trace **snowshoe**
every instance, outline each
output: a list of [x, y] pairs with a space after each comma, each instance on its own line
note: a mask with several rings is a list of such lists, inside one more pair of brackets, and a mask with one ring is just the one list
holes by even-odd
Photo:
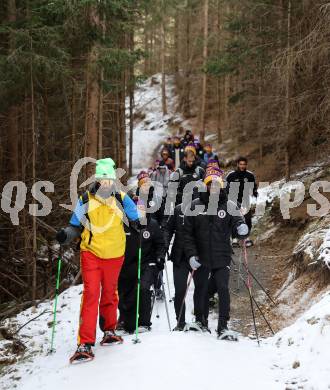
[[125, 328], [124, 322], [121, 322], [117, 324], [116, 331], [115, 331], [117, 336], [125, 336], [130, 335], [134, 333], [134, 329], [130, 331]]
[[165, 299], [165, 295], [164, 292], [160, 289], [156, 289], [158, 290], [155, 290], [155, 296], [157, 301], [162, 301], [162, 303]]
[[138, 333], [146, 333], [151, 331], [151, 329], [152, 331], [151, 326], [139, 326], [138, 329]]
[[223, 329], [218, 332], [218, 336], [217, 338], [218, 340], [235, 341], [237, 342], [238, 340], [238, 333], [234, 331], [226, 329]]
[[80, 344], [77, 349], [73, 356], [70, 359], [70, 363], [72, 364], [77, 363], [86, 362], [90, 361], [94, 359], [94, 355], [92, 351], [91, 345], [87, 344]]
[[189, 330], [193, 331], [202, 332], [206, 332], [211, 333], [211, 331], [208, 327], [208, 326], [199, 321], [195, 321], [197, 322], [192, 322], [189, 327]]
[[134, 330], [129, 331], [125, 329], [118, 329], [117, 327], [116, 331], [116, 335], [119, 336], [123, 337], [125, 336], [132, 335], [134, 332]]
[[104, 334], [102, 341], [100, 343], [101, 346], [108, 346], [112, 345], [121, 344], [123, 343], [123, 338], [112, 330], [108, 331], [105, 331]]
[[181, 332], [183, 331], [187, 331], [189, 330], [187, 324], [185, 323], [181, 324], [177, 324], [177, 325], [173, 330], [173, 331], [177, 331]]

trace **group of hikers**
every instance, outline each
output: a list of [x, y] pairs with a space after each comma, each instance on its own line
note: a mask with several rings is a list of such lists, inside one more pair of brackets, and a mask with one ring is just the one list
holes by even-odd
[[[57, 239], [61, 246], [80, 239], [81, 267], [83, 287], [78, 335], [78, 347], [70, 362], [94, 359], [92, 348], [96, 340], [96, 324], [99, 315], [99, 325], [104, 334], [100, 345], [110, 345], [123, 342], [122, 335], [134, 333], [137, 325], [139, 332], [150, 331], [153, 305], [156, 299], [164, 299], [163, 269], [167, 260], [173, 261], [173, 277], [175, 290], [174, 303], [177, 323], [173, 331], [193, 330], [211, 333], [208, 323], [210, 292], [218, 294], [219, 307], [217, 333], [219, 339], [231, 339], [228, 324], [230, 313], [229, 281], [232, 249], [242, 239], [247, 247], [253, 245], [249, 237], [252, 225], [249, 207], [251, 195], [257, 197], [257, 188], [254, 175], [247, 169], [247, 158], [238, 157], [236, 169], [225, 176], [224, 165], [213, 151], [211, 144], [201, 145], [191, 131], [187, 130], [182, 137], [178, 136], [167, 138], [153, 167], [138, 173], [136, 188], [125, 193], [121, 190], [116, 177], [116, 166], [111, 158], [96, 160], [95, 182], [79, 199], [68, 226], [57, 232]], [[185, 300], [188, 278], [194, 280], [194, 322], [187, 324], [185, 314]]]

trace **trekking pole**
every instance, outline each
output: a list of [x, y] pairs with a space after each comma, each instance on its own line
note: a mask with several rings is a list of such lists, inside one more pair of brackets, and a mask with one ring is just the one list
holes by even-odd
[[[275, 335], [275, 333], [272, 328], [272, 327], [267, 319], [260, 306], [254, 297], [252, 296], [253, 301], [257, 307], [263, 318], [273, 335]], [[247, 285], [247, 284], [242, 275], [239, 275], [243, 282], [246, 288], [248, 288]]]
[[[158, 305], [156, 305], [157, 302], [155, 289], [155, 285], [154, 284], [153, 294], [151, 310], [151, 313], [150, 318], [152, 317], [152, 313], [153, 313], [154, 306], [156, 306], [156, 318], [160, 318], [159, 317]], [[158, 285], [159, 280], [160, 276], [160, 272], [159, 271], [157, 278], [156, 285]]]
[[[168, 271], [166, 263], [166, 259], [164, 265], [165, 270], [167, 283], [169, 298], [169, 302], [172, 302], [172, 298], [171, 295], [169, 282]], [[168, 257], [168, 252], [167, 255]]]
[[238, 274], [237, 281], [237, 291], [240, 291], [240, 277], [239, 275], [241, 274], [242, 258], [242, 254], [241, 252], [238, 262], [238, 266], [237, 270]]
[[56, 322], [57, 306], [59, 291], [60, 278], [61, 266], [62, 262], [61, 255], [59, 255], [58, 260], [57, 274], [56, 283], [55, 296], [53, 314], [53, 320], [52, 329], [51, 342], [50, 353], [53, 353], [54, 351], [54, 346], [55, 332]]
[[187, 286], [183, 300], [181, 305], [177, 322], [179, 325], [181, 318], [182, 314], [184, 305], [185, 304], [185, 300], [190, 286], [191, 282], [192, 281], [195, 270], [192, 270], [188, 281]]
[[162, 280], [162, 288], [165, 299], [165, 306], [167, 318], [169, 329], [170, 333], [172, 330], [170, 322], [169, 312], [168, 305], [165, 292], [164, 282]]
[[142, 247], [142, 230], [141, 228], [140, 235], [139, 243], [138, 258], [138, 278], [137, 293], [136, 312], [136, 322], [135, 339], [132, 340], [134, 344], [141, 343], [141, 340], [139, 340], [138, 335], [139, 316], [140, 300], [140, 296], [141, 276], [141, 267]]
[[[271, 302], [276, 306], [278, 305], [275, 301], [267, 291], [265, 288], [257, 278], [252, 272], [249, 268], [248, 271], [250, 274], [250, 275], [255, 281], [266, 295]], [[232, 262], [234, 265], [235, 266], [238, 264], [232, 259]], [[245, 263], [243, 264], [246, 271], [247, 272]], [[242, 248], [242, 252], [243, 254], [243, 250]]]
[[[269, 299], [274, 305], [275, 306], [277, 306], [278, 305], [272, 297], [263, 286], [261, 283], [251, 271], [252, 270], [245, 271], [248, 272], [249, 272], [252, 277], [259, 286]], [[246, 269], [245, 265], [244, 266]]]
[[246, 266], [247, 274], [247, 286], [249, 294], [250, 299], [250, 303], [253, 320], [254, 327], [258, 344], [258, 346], [260, 346], [260, 342], [257, 328], [256, 323], [254, 308], [253, 304], [252, 289], [252, 283], [249, 270], [248, 267], [248, 262], [246, 246], [245, 240], [243, 241], [244, 257], [244, 261]]

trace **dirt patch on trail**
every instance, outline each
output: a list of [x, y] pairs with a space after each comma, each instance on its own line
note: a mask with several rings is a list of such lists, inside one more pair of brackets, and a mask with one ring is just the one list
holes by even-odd
[[[268, 238], [258, 242], [255, 246], [247, 249], [248, 259], [248, 265], [251, 272], [261, 284], [263, 288], [252, 278], [252, 294], [275, 333], [284, 327], [290, 325], [307, 309], [317, 300], [326, 289], [326, 283], [321, 282], [323, 278], [316, 274], [322, 272], [318, 269], [297, 273], [297, 268], [292, 261], [292, 252], [301, 233], [300, 227], [289, 225], [280, 225], [276, 231]], [[232, 267], [230, 286], [231, 294], [231, 327], [246, 336], [255, 336], [249, 293], [241, 278], [247, 278], [243, 262], [241, 248], [235, 248], [233, 258], [235, 263]], [[259, 337], [266, 337], [271, 336], [272, 332], [255, 304], [254, 306]], [[263, 289], [274, 299], [276, 306], [268, 298]], [[213, 314], [216, 315], [216, 308]]]

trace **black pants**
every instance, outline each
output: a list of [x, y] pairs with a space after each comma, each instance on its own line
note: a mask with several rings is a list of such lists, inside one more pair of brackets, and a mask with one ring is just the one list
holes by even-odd
[[[195, 286], [194, 297], [194, 313], [197, 321], [205, 323], [206, 319], [204, 314], [205, 312], [205, 296], [207, 296], [208, 290], [208, 281], [209, 271], [206, 267], [202, 266], [194, 272], [194, 282]], [[184, 297], [187, 287], [187, 281], [189, 273], [192, 271], [187, 261], [182, 261], [178, 264], [173, 264], [173, 271], [175, 291], [174, 305], [175, 307], [176, 317], [177, 321], [179, 318], [180, 310]], [[184, 326], [185, 322], [185, 304], [184, 304], [180, 321], [180, 325]]]
[[140, 299], [139, 322], [139, 326], [151, 326], [152, 298], [152, 286], [156, 286], [159, 282], [159, 272], [158, 268], [154, 265], [150, 266], [151, 265], [147, 265], [142, 267], [141, 274], [141, 284]]
[[118, 306], [120, 314], [119, 318], [119, 322], [122, 322], [126, 331], [133, 332], [135, 328], [136, 314], [136, 297], [137, 275], [137, 266], [134, 265], [129, 267], [123, 267], [119, 278], [118, 284], [119, 302], [119, 306]]
[[[229, 288], [230, 266], [221, 268], [211, 270], [211, 277], [214, 281], [218, 295], [219, 301], [219, 311], [218, 324], [218, 328], [224, 323], [228, 321], [230, 317], [230, 297]], [[208, 295], [205, 301], [205, 310], [206, 308], [205, 316], [207, 319], [209, 310], [209, 298]]]
[[[136, 322], [137, 285], [137, 266], [123, 268], [119, 278], [118, 286], [119, 298], [119, 306], [118, 306], [120, 313], [119, 321], [123, 322], [125, 330], [132, 333], [135, 330]], [[156, 285], [157, 283], [161, 285], [158, 268], [155, 266], [151, 266], [147, 265], [142, 265], [141, 274], [140, 304], [139, 317], [139, 325], [144, 326], [151, 326], [151, 317], [152, 295], [151, 287]]]
[[215, 293], [217, 293], [217, 289], [216, 284], [214, 278], [214, 276], [211, 272], [211, 274], [208, 281], [208, 297], [209, 299], [213, 298]]

